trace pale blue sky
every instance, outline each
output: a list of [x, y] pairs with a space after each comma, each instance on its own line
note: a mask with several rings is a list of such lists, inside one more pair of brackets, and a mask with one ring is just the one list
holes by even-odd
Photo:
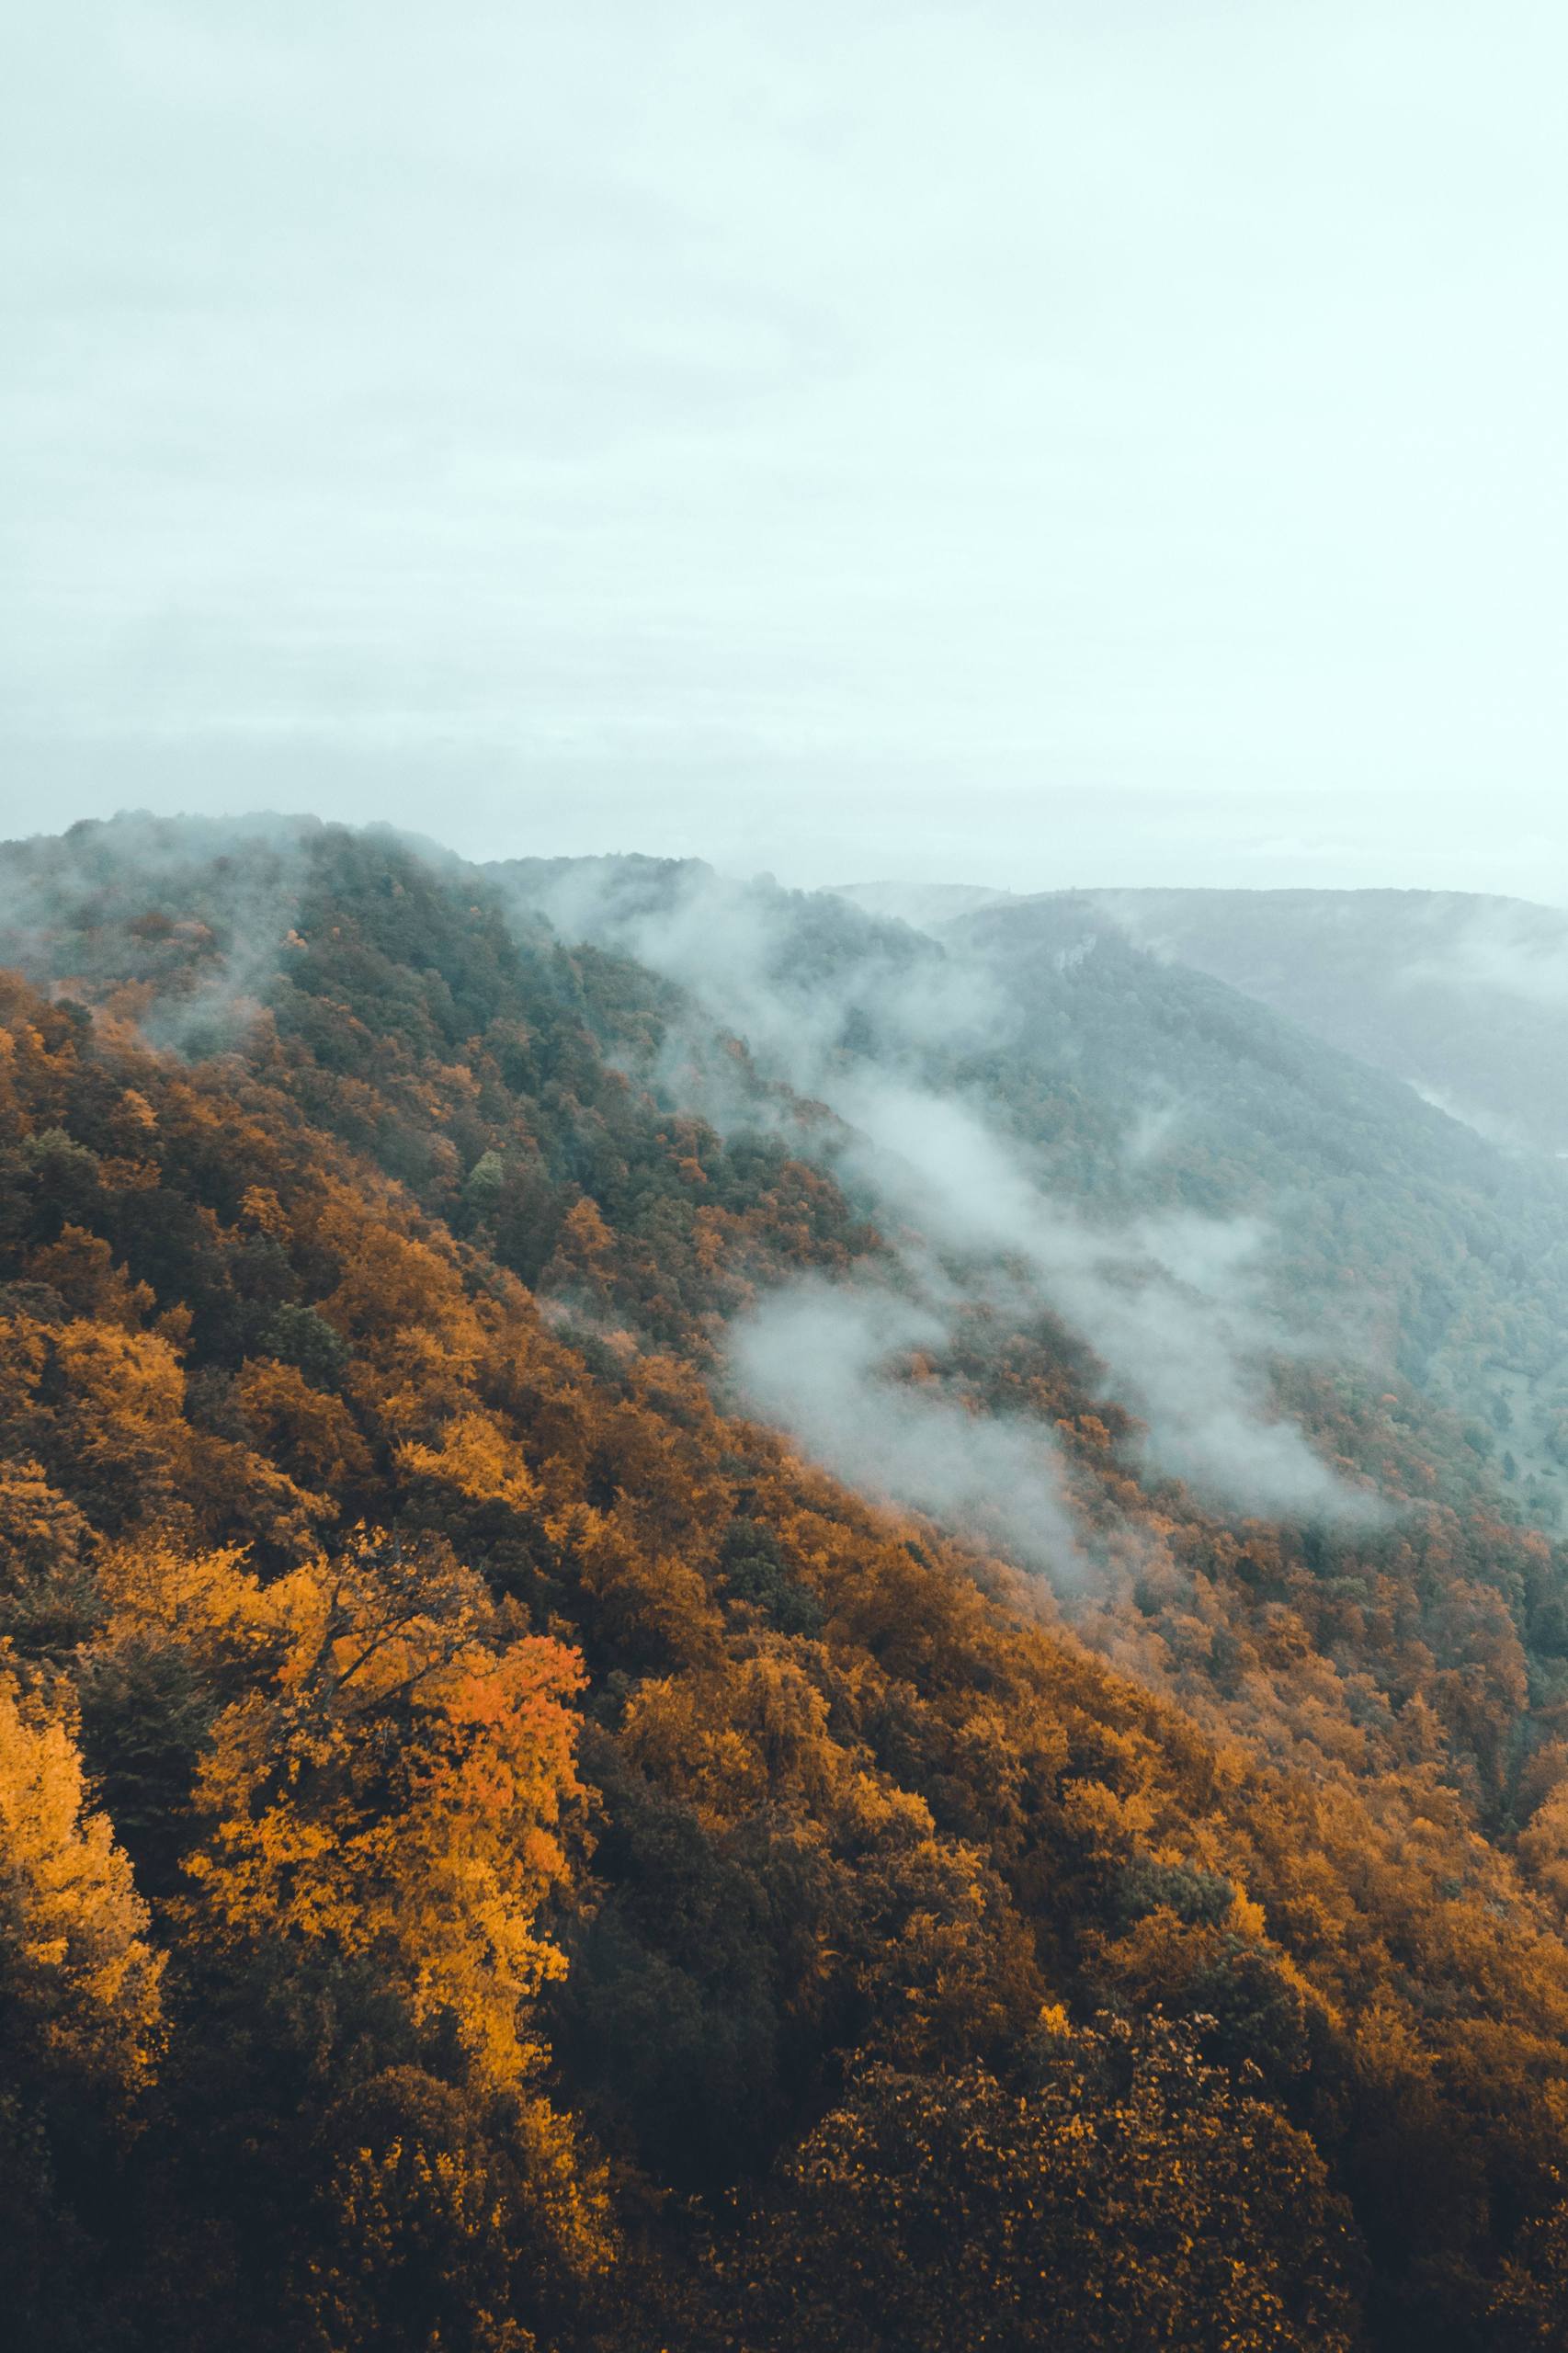
[[1044, 888], [1055, 881], [1430, 881], [1568, 899], [1568, 465], [1566, 15], [1556, 2], [980, 0], [980, 5], [347, 0], [153, 6], [53, 0], [11, 30], [0, 88], [5, 571], [0, 575], [0, 832], [31, 831], [127, 803], [218, 810], [267, 803], [406, 823], [482, 853], [637, 846], [821, 881], [891, 873]]

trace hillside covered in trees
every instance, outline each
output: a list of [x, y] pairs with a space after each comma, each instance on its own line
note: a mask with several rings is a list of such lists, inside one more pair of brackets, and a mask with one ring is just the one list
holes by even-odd
[[998, 948], [982, 909], [952, 949], [842, 906], [649, 864], [482, 871], [394, 836], [275, 821], [227, 829], [127, 820], [4, 852], [0, 1003], [0, 2292], [25, 2344], [97, 2353], [208, 2347], [675, 2353], [1545, 2347], [1568, 2328], [1568, 1605], [1548, 1480], [1507, 1466], [1491, 1368], [1568, 1347], [1560, 1187], [1212, 982], [1075, 930]]
[[884, 884], [851, 887], [844, 895], [861, 907], [937, 933], [983, 906], [1025, 932], [1046, 909], [1102, 916], [1136, 945], [1226, 983], [1328, 1041], [1414, 1085], [1434, 1101], [1499, 1142], [1568, 1154], [1568, 915], [1558, 907], [1471, 892], [1378, 889], [1095, 889], [1035, 898], [965, 886]]
[[[723, 883], [702, 869], [628, 860], [506, 869], [507, 885], [586, 941], [631, 950], [695, 990], [715, 1022], [736, 1021], [762, 1059], [830, 1097], [908, 1160], [912, 1123], [936, 1132], [965, 1116], [970, 1150], [951, 1150], [914, 1208], [945, 1223], [968, 1246], [1030, 1245], [1018, 1222], [974, 1209], [989, 1180], [1028, 1186], [1114, 1241], [1175, 1245], [1187, 1289], [1203, 1279], [1175, 1228], [1235, 1247], [1248, 1279], [1218, 1285], [1215, 1303], [1233, 1314], [1260, 1312], [1272, 1326], [1274, 1393], [1299, 1401], [1303, 1370], [1361, 1428], [1358, 1452], [1390, 1386], [1408, 1384], [1459, 1424], [1427, 1448], [1428, 1467], [1449, 1482], [1486, 1462], [1508, 1504], [1541, 1527], [1560, 1526], [1568, 1478], [1568, 1185], [1540, 1155], [1503, 1152], [1382, 1071], [1319, 1040], [1201, 972], [1138, 948], [1088, 893], [999, 903], [942, 920], [933, 937], [854, 911], [834, 897]], [[1077, 1320], [1097, 1347], [1119, 1318], [1119, 1302], [1102, 1290]], [[1147, 1330], [1117, 1373], [1119, 1395], [1165, 1335]], [[1177, 1384], [1190, 1389], [1198, 1333], [1185, 1318]], [[903, 1086], [909, 1119], [885, 1119], [888, 1077]], [[881, 1168], [883, 1205], [912, 1205]], [[1059, 1294], [1062, 1252], [1043, 1249]], [[723, 1095], [692, 1096], [688, 1096], [725, 1118]]]
[[1278, 890], [1260, 892], [1148, 891], [1095, 893], [1096, 903], [1138, 942], [1222, 979], [1333, 1041], [1425, 1089], [1431, 1097], [1502, 1142], [1568, 1154], [1568, 914], [1522, 900], [1456, 892]]

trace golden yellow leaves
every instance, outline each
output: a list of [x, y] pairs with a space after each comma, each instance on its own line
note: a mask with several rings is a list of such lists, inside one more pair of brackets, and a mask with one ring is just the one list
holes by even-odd
[[555, 1642], [504, 1636], [475, 1581], [366, 1546], [348, 1563], [313, 1564], [266, 1591], [266, 1603], [281, 1612], [281, 1655], [272, 1677], [223, 1711], [199, 1776], [195, 1802], [211, 1827], [187, 1867], [197, 1888], [196, 1931], [226, 1949], [273, 1938], [296, 1938], [347, 1957], [369, 1956], [418, 2022], [446, 2012], [478, 2075], [497, 2085], [519, 2081], [535, 2057], [521, 2012], [562, 1961], [535, 1916], [568, 1871], [562, 1828], [579, 1796], [569, 1701], [582, 1682], [576, 1659]]
[[312, 1385], [292, 1366], [269, 1358], [247, 1360], [235, 1380], [234, 1393], [249, 1428], [284, 1469], [306, 1488], [334, 1498], [347, 1483], [368, 1477], [371, 1464], [370, 1452], [343, 1402]]
[[29, 2040], [49, 2060], [97, 2081], [116, 2096], [128, 2098], [151, 2071], [161, 2043], [159, 1982], [164, 1961], [146, 1940], [147, 1916], [106, 1815], [86, 1812], [83, 1766], [70, 1722], [28, 1698], [17, 1677], [0, 1669], [0, 1975], [9, 2008]]
[[475, 1409], [457, 1415], [445, 1428], [437, 1446], [410, 1441], [396, 1450], [400, 1469], [439, 1480], [476, 1503], [498, 1502], [516, 1511], [528, 1510], [540, 1501], [541, 1488], [527, 1469], [520, 1449], [494, 1415]]
[[108, 1243], [67, 1221], [53, 1243], [32, 1250], [27, 1259], [28, 1280], [52, 1287], [80, 1315], [97, 1318], [135, 1332], [155, 1307], [155, 1294], [146, 1283], [132, 1283], [124, 1267], [114, 1264]]

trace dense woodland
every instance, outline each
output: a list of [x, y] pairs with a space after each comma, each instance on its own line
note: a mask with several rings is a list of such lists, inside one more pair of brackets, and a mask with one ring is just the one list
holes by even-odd
[[[1333, 1392], [1355, 1459], [1400, 1483], [1413, 1466], [1380, 1406], [1390, 1389], [1412, 1390], [1426, 1481], [1457, 1500], [1485, 1464], [1507, 1510], [1550, 1530], [1562, 1526], [1568, 1474], [1568, 1176], [1542, 1154], [1502, 1150], [1369, 1064], [1326, 1044], [1210, 975], [1137, 949], [1090, 893], [1002, 903], [937, 925], [939, 938], [863, 915], [835, 896], [722, 883], [693, 861], [517, 861], [495, 871], [526, 909], [570, 923], [589, 945], [662, 957], [703, 985], [710, 1019], [764, 1014], [774, 1036], [750, 1039], [758, 1063], [790, 1072], [794, 1035], [831, 1029], [835, 1074], [900, 1072], [946, 1101], [975, 1101], [1032, 1163], [1042, 1188], [1105, 1222], [1175, 1214], [1216, 1221], [1261, 1217], [1270, 1229], [1273, 1305], [1304, 1347], [1276, 1367], [1281, 1404], [1299, 1403], [1301, 1357], [1312, 1358], [1320, 1418]], [[669, 1055], [644, 1060], [650, 1084], [733, 1126], [733, 1094], [707, 1070], [671, 1072]], [[692, 933], [761, 942], [750, 958], [688, 952]], [[957, 1004], [957, 1020], [908, 1020], [910, 1004], [926, 1013]], [[797, 1128], [801, 1152], [820, 1160], [820, 1138]], [[1482, 998], [1464, 1034], [1480, 1029], [1492, 1000]], [[1440, 1433], [1430, 1422], [1434, 1406], [1453, 1417]]]
[[[1422, 1126], [1384, 1190], [1349, 1166], [1331, 1233], [1302, 1234], [1303, 1287], [1325, 1281], [1331, 1246], [1386, 1260], [1401, 1198], [1415, 1205], [1386, 1289], [1390, 1385], [1284, 1369], [1307, 1427], [1395, 1506], [1364, 1530], [1238, 1519], [1147, 1473], [1085, 1347], [1046, 1325], [977, 1335], [957, 1378], [1053, 1431], [1103, 1544], [1098, 1579], [1062, 1595], [949, 1529], [869, 1505], [728, 1410], [716, 1352], [726, 1322], [783, 1276], [877, 1263], [887, 1237], [803, 1137], [818, 1118], [734, 1038], [709, 1041], [756, 1117], [708, 1125], [669, 1076], [676, 991], [606, 948], [568, 947], [502, 882], [380, 834], [96, 826], [6, 853], [0, 1017], [0, 2295], [24, 2345], [96, 2353], [407, 2347], [419, 2353], [850, 2353], [1550, 2347], [1568, 2345], [1568, 1565], [1452, 1404], [1475, 1324], [1556, 1315], [1503, 1254], [1517, 1180], [1476, 1158], [1446, 1190]], [[995, 1081], [1018, 1126], [1093, 1165], [1106, 1075], [1060, 1033]], [[1161, 1183], [1208, 1184], [1244, 1147], [1249, 1065], [1285, 1049], [1237, 1029], [1231, 1126]], [[1085, 974], [1129, 1037], [1155, 966], [1047, 961], [1052, 987]], [[1161, 1000], [1208, 1052], [1229, 1011]], [[1265, 1182], [1279, 1142], [1257, 1138], [1227, 1199]]]
[[1562, 908], [1474, 892], [1369, 888], [1128, 888], [1023, 896], [977, 887], [888, 883], [852, 886], [843, 894], [855, 904], [946, 938], [976, 909], [1021, 936], [1040, 923], [1100, 921], [1132, 942], [1253, 997], [1312, 1034], [1408, 1083], [1493, 1139], [1563, 1155], [1568, 1146], [1568, 915]]
[[[1568, 1190], [1562, 1169], [1533, 1151], [1502, 1151], [1381, 1072], [1308, 1035], [1204, 972], [1157, 961], [1126, 942], [1086, 901], [1069, 897], [976, 914], [957, 928], [1031, 1006], [1068, 999], [1070, 1059], [1037, 1031], [1010, 1071], [989, 1074], [1000, 1101], [1018, 1095], [1018, 1069], [1030, 1072], [1035, 1131], [1060, 1132], [1064, 1079], [1095, 1101], [1100, 1129], [1114, 1125], [1114, 1105], [1139, 1079], [1201, 1114], [1176, 1114], [1169, 1141], [1142, 1177], [1142, 1195], [1210, 1210], [1261, 1209], [1278, 1215], [1290, 1238], [1279, 1267], [1281, 1298], [1320, 1327], [1343, 1325], [1350, 1363], [1368, 1360], [1344, 1314], [1352, 1297], [1373, 1358], [1454, 1412], [1463, 1427], [1443, 1459], [1457, 1468], [1477, 1454], [1494, 1463], [1512, 1499], [1541, 1526], [1561, 1526], [1568, 1481]], [[1550, 1097], [1554, 1058], [1494, 1018], [1484, 997], [1448, 1033], [1479, 1056], [1482, 1035], [1535, 1064], [1534, 1093]], [[1102, 1148], [1079, 1178], [1102, 1195], [1127, 1181]], [[1332, 949], [1320, 942], [1316, 962], [1332, 970]]]

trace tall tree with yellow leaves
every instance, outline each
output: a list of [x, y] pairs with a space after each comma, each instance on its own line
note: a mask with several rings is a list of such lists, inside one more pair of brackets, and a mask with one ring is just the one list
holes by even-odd
[[284, 1619], [282, 1655], [274, 1674], [222, 1714], [198, 1777], [194, 1807], [210, 1827], [187, 1859], [198, 1936], [221, 1950], [273, 1941], [373, 1964], [380, 1981], [401, 1997], [415, 2028], [447, 2022], [479, 2081], [514, 2086], [528, 2075], [537, 2052], [527, 2023], [528, 2005], [564, 1964], [537, 1915], [568, 1874], [563, 1826], [579, 1799], [569, 1702], [582, 1680], [574, 1655], [550, 1639], [508, 1635], [476, 1580], [447, 1563], [402, 1559], [392, 1547], [365, 1544], [336, 1563], [313, 1563], [267, 1591]]
[[147, 1939], [148, 1917], [106, 1815], [89, 1810], [74, 1717], [54, 1694], [35, 1689], [0, 1663], [0, 2305], [16, 2344], [93, 2344], [92, 2249], [74, 2211], [82, 2189], [102, 2195], [152, 2078], [164, 2038], [159, 1990], [163, 1962]]

